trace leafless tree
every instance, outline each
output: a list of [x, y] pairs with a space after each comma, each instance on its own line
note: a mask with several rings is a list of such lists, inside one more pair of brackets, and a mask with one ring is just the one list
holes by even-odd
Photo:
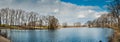
[[67, 27], [68, 25], [66, 22], [62, 24], [63, 27]]
[[81, 23], [79, 22], [77, 22], [75, 23], [74, 24], [75, 27], [80, 27], [81, 25]]
[[112, 0], [114, 1], [109, 4], [108, 5], [108, 9], [109, 9], [111, 14], [113, 14], [113, 17], [117, 18], [118, 22], [118, 28], [120, 28], [120, 0]]
[[[16, 9], [15, 11], [14, 9], [4, 8], [3, 9], [0, 9], [0, 24], [6, 24], [6, 25], [19, 25], [19, 26], [23, 26], [24, 23], [26, 27], [29, 24], [30, 25], [31, 24], [31, 26], [36, 26], [37, 25], [38, 26], [39, 25], [39, 26], [43, 26], [44, 25], [44, 26], [48, 26], [49, 29], [54, 29], [58, 27], [58, 24], [60, 24], [58, 23], [59, 22], [58, 19], [55, 16], [41, 16], [41, 15], [39, 15], [38, 13], [35, 13], [35, 12], [26, 12], [20, 9]], [[38, 23], [38, 24], [35, 24]], [[45, 25], [44, 24], [45, 24]]]
[[58, 19], [57, 19], [53, 16], [49, 16], [49, 20], [48, 27], [50, 29], [56, 29], [57, 28], [59, 23], [58, 24]]

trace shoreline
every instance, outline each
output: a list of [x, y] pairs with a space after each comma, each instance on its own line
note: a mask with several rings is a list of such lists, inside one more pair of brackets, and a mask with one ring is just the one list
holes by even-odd
[[10, 40], [0, 35], [0, 42], [10, 42]]
[[[118, 38], [118, 37], [120, 34], [118, 36], [118, 33], [120, 33], [120, 32], [119, 32], [115, 32], [114, 36], [111, 38], [108, 39], [112, 42], [117, 42]], [[9, 28], [9, 29], [20, 30], [51, 30], [49, 29], [42, 29], [38, 28], [40, 29], [36, 28], [32, 29], [28, 28], [24, 29], [20, 29], [16, 28], [17, 29], [13, 28]], [[10, 40], [0, 35], [0, 42], [6, 42], [10, 42]], [[111, 28], [112, 29], [116, 31], [115, 29]], [[93, 28], [95, 28], [94, 26]], [[7, 27], [6, 29], [8, 29]], [[58, 29], [60, 29], [59, 27]], [[91, 28], [92, 28], [92, 27], [91, 26]], [[55, 30], [56, 30], [56, 29], [55, 28]], [[117, 40], [116, 41], [116, 39], [117, 39]], [[2, 40], [3, 40], [4, 41], [2, 41]]]

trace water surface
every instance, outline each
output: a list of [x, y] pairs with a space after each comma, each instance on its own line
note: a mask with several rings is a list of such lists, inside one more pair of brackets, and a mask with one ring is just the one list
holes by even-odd
[[108, 37], [111, 37], [113, 33], [113, 30], [112, 29], [104, 28], [61, 28], [63, 29], [53, 30], [10, 30], [9, 34], [10, 36], [11, 42], [99, 42], [101, 40], [103, 42], [108, 42]]

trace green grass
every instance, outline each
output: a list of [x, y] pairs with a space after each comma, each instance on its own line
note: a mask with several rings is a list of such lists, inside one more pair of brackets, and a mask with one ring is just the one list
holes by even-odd
[[2, 27], [2, 29], [48, 29], [48, 27], [46, 26], [15, 26], [3, 24], [1, 24], [0, 27]]
[[4, 24], [1, 24], [0, 27], [11, 29], [19, 28], [21, 27], [13, 26], [8, 25]]

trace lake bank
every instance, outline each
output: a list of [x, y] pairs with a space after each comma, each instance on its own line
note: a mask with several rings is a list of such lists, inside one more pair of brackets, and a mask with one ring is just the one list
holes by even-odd
[[10, 42], [10, 40], [0, 35], [0, 42]]
[[111, 42], [120, 42], [120, 28], [117, 27], [119, 26], [109, 26], [110, 28], [114, 30], [114, 34], [112, 38], [111, 37]]
[[120, 30], [118, 29], [114, 29], [114, 37], [112, 38], [113, 40], [113, 42], [120, 42]]
[[[111, 42], [120, 42], [120, 31], [118, 27], [112, 26], [110, 26], [108, 27], [114, 30], [114, 34], [110, 39], [109, 37], [110, 41]], [[92, 28], [94, 27], [89, 27]]]

